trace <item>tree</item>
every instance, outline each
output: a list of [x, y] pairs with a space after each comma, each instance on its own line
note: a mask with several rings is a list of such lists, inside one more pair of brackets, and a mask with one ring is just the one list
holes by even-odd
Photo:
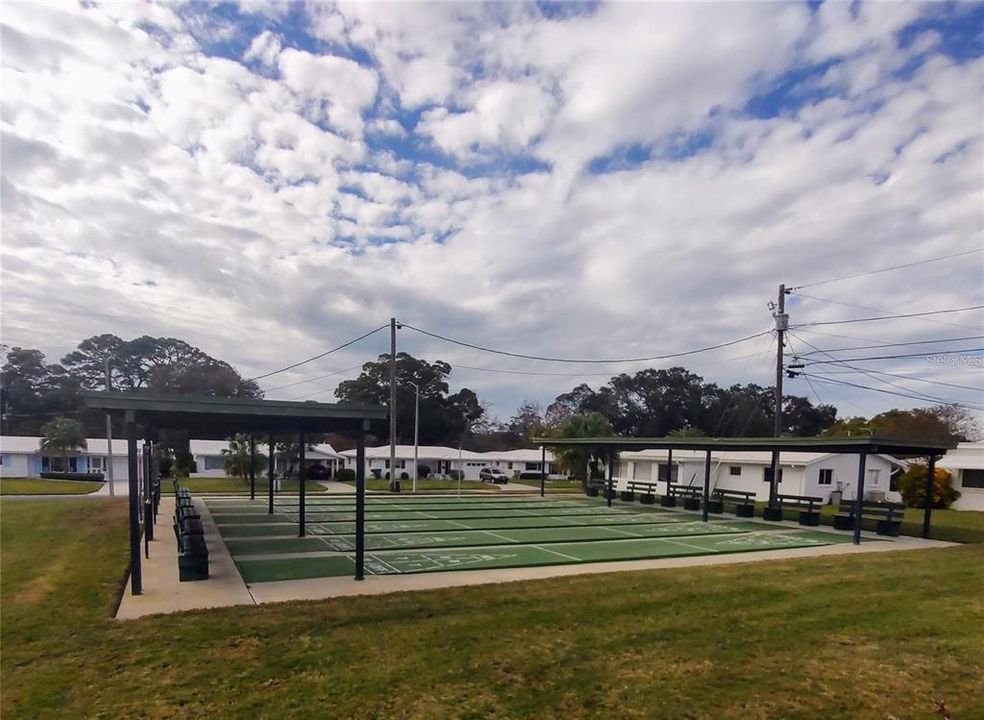
[[783, 434], [798, 436], [815, 436], [820, 434], [835, 423], [837, 412], [836, 407], [824, 404], [814, 406], [807, 398], [798, 396], [783, 396]]
[[[560, 467], [569, 472], [572, 476], [581, 480], [583, 489], [587, 490], [587, 481], [589, 474], [593, 475], [599, 463], [610, 458], [614, 461], [614, 456], [606, 448], [586, 446], [558, 447], [554, 453]], [[600, 413], [593, 412], [573, 415], [567, 418], [560, 427], [554, 431], [554, 436], [560, 438], [586, 438], [611, 437], [614, 433], [610, 422]]]
[[63, 458], [63, 470], [67, 471], [69, 466], [68, 459], [69, 455], [78, 449], [86, 447], [86, 437], [82, 424], [73, 419], [58, 417], [44, 424], [42, 428], [44, 435], [39, 444], [39, 449], [42, 454], [58, 454]]
[[542, 409], [538, 401], [528, 400], [522, 403], [507, 424], [507, 430], [515, 439], [517, 443], [529, 446], [531, 438], [543, 435], [545, 428]]
[[[455, 445], [485, 416], [485, 410], [473, 390], [464, 388], [450, 395], [447, 379], [453, 369], [449, 364], [439, 360], [434, 362], [418, 359], [406, 353], [398, 353], [396, 358], [397, 374], [397, 423], [397, 443], [409, 445], [413, 442], [415, 390], [411, 382], [420, 387], [420, 444]], [[341, 382], [336, 389], [335, 396], [342, 402], [389, 405], [389, 354], [382, 354], [376, 361], [365, 363], [358, 378]], [[384, 420], [374, 422], [371, 427], [371, 433], [384, 442], [389, 442], [389, 422]]]
[[[240, 477], [246, 480], [250, 475], [251, 459], [250, 444], [248, 436], [243, 434], [238, 434], [229, 439], [229, 448], [221, 450], [224, 457], [224, 468], [227, 476]], [[261, 474], [262, 470], [268, 459], [266, 455], [258, 452], [253, 457], [252, 469], [255, 474]]]
[[862, 437], [873, 435], [868, 419], [862, 416], [855, 416], [838, 420], [825, 430], [823, 434], [829, 437]]
[[4, 418], [3, 432], [11, 434], [39, 434], [43, 424], [53, 416], [77, 411], [81, 405], [77, 385], [59, 364], [46, 364], [44, 354], [36, 349], [14, 347], [7, 350], [5, 361], [0, 372], [0, 391], [2, 395], [2, 410]]
[[[926, 484], [928, 469], [926, 465], [912, 463], [899, 479], [899, 490], [906, 504], [910, 507], [925, 508], [926, 504]], [[936, 467], [934, 475], [931, 504], [933, 509], [947, 508], [960, 497], [960, 493], [952, 487], [952, 475], [948, 470]]]

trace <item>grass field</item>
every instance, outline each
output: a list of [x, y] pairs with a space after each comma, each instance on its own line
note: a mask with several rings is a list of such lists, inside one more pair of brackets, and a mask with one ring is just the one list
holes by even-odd
[[[984, 546], [552, 579], [543, 581], [196, 612], [124, 622], [111, 621], [126, 559], [125, 500], [91, 499], [4, 504], [0, 534], [3, 556], [0, 715], [7, 718], [190, 717], [599, 718], [935, 718], [933, 700], [943, 701], [955, 719], [984, 717], [980, 679], [984, 670]], [[984, 513], [975, 513], [964, 522], [984, 527]]]
[[95, 491], [104, 486], [102, 482], [85, 481], [53, 480], [34, 478], [1, 478], [0, 483], [0, 495], [28, 495], [67, 494], [87, 494]]

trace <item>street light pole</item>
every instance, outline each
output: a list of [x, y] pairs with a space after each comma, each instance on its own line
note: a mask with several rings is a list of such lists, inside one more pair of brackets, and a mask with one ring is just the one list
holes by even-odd
[[419, 404], [420, 390], [419, 385], [413, 382], [408, 383], [415, 388], [415, 408], [414, 431], [414, 464], [412, 489], [412, 493], [416, 493], [416, 487], [418, 476], [418, 461], [419, 439]]
[[[110, 496], [115, 496], [113, 458], [112, 439], [112, 419], [111, 414], [107, 411], [106, 418], [106, 427], [107, 449], [106, 466], [104, 469], [109, 486], [109, 492]], [[107, 393], [111, 389], [110, 359], [106, 356], [105, 361], [105, 385]]]

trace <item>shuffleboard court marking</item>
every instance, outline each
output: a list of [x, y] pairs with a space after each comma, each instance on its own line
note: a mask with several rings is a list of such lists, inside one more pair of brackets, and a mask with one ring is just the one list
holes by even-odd
[[515, 539], [492, 531], [484, 531], [489, 535], [506, 541], [511, 544], [516, 544], [517, 542]]
[[671, 543], [675, 545], [686, 547], [698, 551], [702, 554], [714, 554], [716, 551], [711, 548], [696, 545], [688, 543], [671, 538], [659, 538], [664, 542]]
[[565, 559], [579, 563], [583, 562], [580, 558], [562, 553], [554, 550], [537, 545], [531, 545], [528, 547], [532, 547], [537, 549], [543, 551], [565, 558]]
[[608, 531], [633, 538], [642, 538], [646, 536], [641, 535], [622, 528], [610, 526], [602, 526]]

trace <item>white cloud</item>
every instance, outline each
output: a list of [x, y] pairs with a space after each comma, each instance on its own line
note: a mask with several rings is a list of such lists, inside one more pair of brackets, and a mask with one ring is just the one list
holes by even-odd
[[[860, 12], [827, 3], [817, 13], [792, 5], [602, 5], [584, 16], [542, 19], [533, 6], [426, 5], [317, 5], [312, 22], [332, 53], [301, 51], [276, 15], [239, 61], [207, 56], [199, 44], [202, 18], [192, 30], [169, 6], [58, 7], [14, 4], [3, 15], [3, 341], [41, 347], [57, 358], [86, 335], [156, 333], [184, 337], [251, 374], [345, 341], [395, 315], [414, 324], [488, 345], [562, 356], [631, 356], [685, 349], [762, 330], [771, 322], [764, 304], [782, 280], [792, 284], [958, 251], [982, 243], [982, 59], [957, 63], [939, 52], [946, 39], [928, 32], [901, 49], [893, 33], [925, 8], [860, 6]], [[820, 297], [901, 311], [974, 304], [984, 286], [982, 267], [973, 257], [816, 288]], [[806, 83], [826, 96], [768, 119], [749, 118], [741, 108], [787, 70], [834, 57], [844, 58]], [[462, 371], [454, 376], [492, 397], [503, 416], [526, 395], [547, 402], [582, 378], [508, 377]], [[753, 343], [684, 363], [721, 381], [770, 381], [769, 347]], [[710, 144], [699, 153], [641, 161], [600, 176], [587, 171], [588, 162], [635, 143], [664, 149], [680, 135], [707, 131]], [[493, 361], [404, 332], [400, 341], [412, 353], [498, 369], [544, 369], [522, 361]], [[912, 320], [844, 332], [884, 340], [910, 340], [962, 331], [938, 323]], [[794, 322], [847, 318], [865, 311], [803, 298], [792, 303]], [[829, 388], [819, 390], [847, 412], [870, 411], [907, 401]], [[352, 366], [386, 349], [384, 337], [347, 351], [308, 374]], [[521, 175], [510, 161], [533, 153], [548, 168]], [[966, 370], [933, 369], [933, 378], [969, 382]], [[904, 75], [897, 71], [925, 54], [925, 63]], [[981, 315], [943, 319], [972, 326]], [[802, 332], [818, 344], [845, 342]], [[882, 369], [913, 372], [914, 365], [886, 365]], [[417, 128], [405, 120], [420, 111]]]

